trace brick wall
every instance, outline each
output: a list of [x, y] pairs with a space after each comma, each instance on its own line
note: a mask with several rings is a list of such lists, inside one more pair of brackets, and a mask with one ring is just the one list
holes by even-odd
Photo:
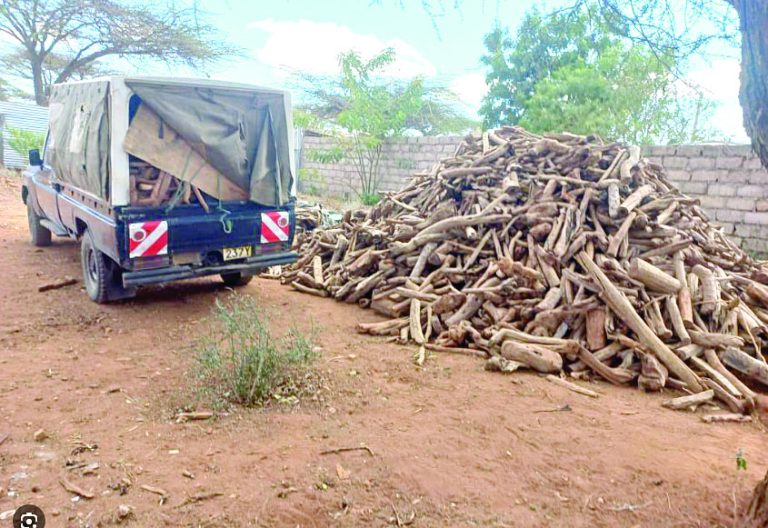
[[[452, 156], [461, 137], [438, 137], [401, 138], [395, 141], [385, 142], [382, 147], [380, 191], [394, 191], [399, 189], [410, 179], [414, 172], [430, 169], [439, 159]], [[315, 191], [319, 194], [352, 198], [356, 195], [354, 189], [359, 189], [359, 179], [353, 162], [345, 158], [336, 163], [321, 163], [314, 161], [310, 151], [327, 152], [336, 146], [335, 141], [329, 138], [306, 136], [303, 141], [301, 170], [299, 176], [299, 189], [304, 192]]]
[[[685, 193], [698, 199], [714, 221], [722, 225], [726, 233], [741, 244], [744, 249], [761, 253], [768, 253], [768, 174], [747, 145], [681, 145], [677, 146], [653, 146], [644, 148], [644, 156], [663, 165], [672, 181]], [[408, 181], [413, 172], [430, 169], [437, 160], [452, 155], [461, 137], [425, 137], [421, 138], [406, 138], [384, 144], [381, 163], [382, 177], [380, 189], [385, 191], [396, 190]], [[355, 196], [354, 188], [359, 187], [353, 163], [345, 159], [335, 163], [317, 163], [306, 154], [311, 150], [327, 151], [335, 146], [332, 138], [304, 137], [302, 169], [299, 178], [301, 191], [316, 191], [321, 194], [351, 198]]]
[[645, 147], [644, 153], [646, 157], [663, 165], [670, 179], [686, 194], [699, 199], [703, 207], [717, 223], [723, 226], [725, 232], [746, 250], [768, 254], [768, 174], [748, 145], [682, 145]]

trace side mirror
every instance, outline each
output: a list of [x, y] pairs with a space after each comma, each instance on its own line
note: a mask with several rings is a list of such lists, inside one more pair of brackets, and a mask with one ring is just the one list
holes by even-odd
[[29, 162], [30, 166], [38, 166], [38, 167], [43, 165], [39, 149], [28, 150], [28, 154]]

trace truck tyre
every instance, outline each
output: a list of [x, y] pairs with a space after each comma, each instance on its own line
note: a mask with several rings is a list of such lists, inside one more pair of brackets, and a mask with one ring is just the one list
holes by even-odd
[[52, 237], [51, 231], [41, 225], [41, 218], [35, 211], [31, 203], [30, 198], [28, 198], [27, 202], [28, 224], [32, 242], [34, 246], [41, 247], [50, 246]]
[[240, 272], [234, 272], [228, 273], [221, 274], [221, 278], [226, 286], [232, 288], [244, 286], [251, 282], [254, 276], [250, 275], [245, 275]]
[[90, 233], [86, 231], [82, 236], [81, 247], [81, 260], [83, 271], [84, 284], [88, 295], [91, 300], [98, 303], [107, 303], [110, 299], [110, 294], [114, 280], [113, 266], [108, 258], [99, 250], [95, 246], [91, 237]]

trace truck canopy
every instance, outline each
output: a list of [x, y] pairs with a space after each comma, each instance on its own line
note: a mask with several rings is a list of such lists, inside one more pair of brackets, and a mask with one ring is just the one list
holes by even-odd
[[[155, 142], [159, 145], [169, 128], [213, 169], [213, 173], [228, 180], [222, 187], [234, 185], [250, 200], [267, 206], [280, 206], [290, 201], [293, 181], [291, 162], [289, 98], [286, 93], [244, 85], [207, 81], [133, 77], [120, 78], [131, 92], [130, 120], [136, 115], [136, 102], [150, 110], [160, 119], [156, 131], [144, 136], [147, 143]], [[109, 163], [110, 141], [121, 141], [125, 138], [110, 138], [110, 122], [116, 111], [116, 106], [126, 102], [109, 100], [111, 79], [58, 85], [52, 88], [50, 107], [50, 131], [45, 160], [55, 169], [58, 178], [104, 199], [109, 199]], [[194, 183], [194, 168], [183, 165], [172, 176]]]

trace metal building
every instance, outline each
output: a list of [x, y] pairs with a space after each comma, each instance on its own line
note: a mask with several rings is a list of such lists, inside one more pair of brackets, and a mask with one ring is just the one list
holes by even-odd
[[27, 167], [27, 153], [19, 153], [12, 149], [8, 143], [8, 127], [45, 133], [48, 125], [48, 108], [29, 103], [11, 102], [0, 102], [0, 164], [8, 168], [21, 169]]

